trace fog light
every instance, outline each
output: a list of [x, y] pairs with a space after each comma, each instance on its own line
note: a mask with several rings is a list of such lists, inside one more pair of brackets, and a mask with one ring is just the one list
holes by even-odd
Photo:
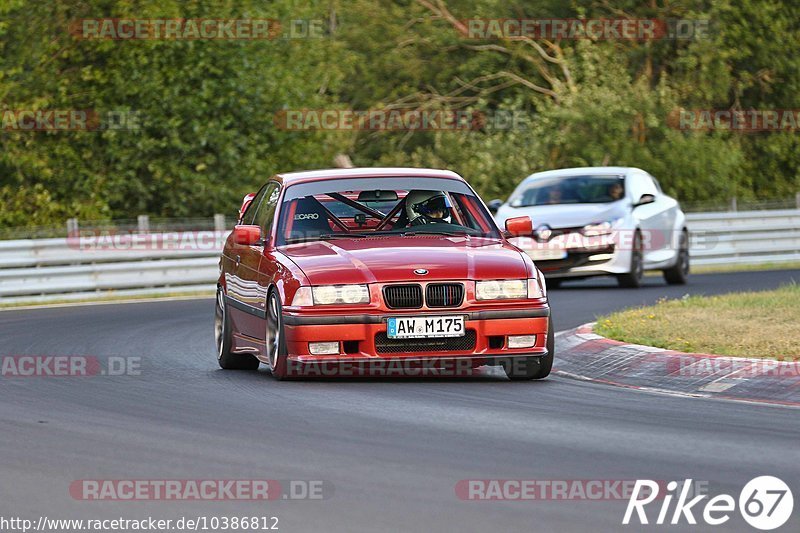
[[523, 335], [519, 336], [508, 336], [508, 348], [510, 349], [529, 348], [535, 346], [536, 342], [536, 335]]
[[334, 355], [339, 354], [339, 342], [310, 342], [309, 345], [309, 350], [312, 355]]
[[613, 258], [615, 254], [609, 253], [604, 253], [602, 254], [597, 254], [590, 256], [589, 256], [588, 260], [590, 261], [594, 261], [609, 260]]

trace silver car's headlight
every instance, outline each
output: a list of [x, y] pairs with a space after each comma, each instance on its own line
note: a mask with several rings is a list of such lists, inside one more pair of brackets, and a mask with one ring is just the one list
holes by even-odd
[[346, 285], [327, 285], [307, 287], [300, 287], [296, 293], [293, 299], [292, 305], [297, 306], [328, 305], [341, 305], [366, 304], [370, 303], [370, 297], [369, 290], [367, 285], [361, 285], [350, 284]]
[[623, 219], [620, 217], [611, 220], [593, 224], [589, 224], [583, 227], [581, 231], [584, 235], [590, 237], [608, 235], [612, 233], [614, 229]]
[[537, 278], [529, 279], [505, 280], [479, 281], [475, 284], [475, 295], [477, 300], [521, 299], [536, 299], [544, 297], [544, 291]]

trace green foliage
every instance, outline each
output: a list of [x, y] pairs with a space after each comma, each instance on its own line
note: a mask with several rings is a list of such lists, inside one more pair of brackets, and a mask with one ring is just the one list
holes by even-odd
[[[25, 191], [34, 186], [41, 194], [30, 199], [46, 198], [59, 209], [44, 208], [36, 203], [3, 202], [4, 210], [16, 212], [2, 221], [63, 223], [63, 212], [91, 218], [124, 218], [146, 213], [169, 217], [201, 216], [233, 212], [244, 194], [257, 188], [269, 175], [286, 169], [327, 166], [334, 155], [345, 148], [342, 140], [321, 137], [318, 133], [291, 133], [274, 128], [273, 115], [280, 108], [324, 107], [330, 103], [318, 90], [323, 82], [319, 66], [331, 62], [334, 52], [324, 40], [224, 41], [135, 41], [77, 40], [66, 32], [70, 21], [92, 17], [280, 18], [290, 12], [292, 18], [319, 18], [320, 12], [310, 8], [298, 10], [288, 1], [282, 6], [263, 7], [261, 2], [104, 1], [90, 10], [83, 1], [65, 0], [57, 3], [27, 2], [11, 10], [2, 43], [4, 50], [0, 88], [3, 109], [93, 109], [98, 111], [135, 112], [141, 125], [138, 129], [79, 132], [50, 132], [4, 131], [0, 136], [0, 183], [4, 191]], [[329, 87], [338, 82], [334, 68], [324, 78]]]
[[[139, 129], [95, 132], [0, 132], [0, 226], [63, 224], [64, 218], [131, 218], [144, 213], [165, 217], [192, 217], [234, 212], [243, 193], [256, 189], [271, 173], [331, 166], [335, 153], [348, 153], [357, 165], [413, 165], [451, 168], [463, 174], [486, 198], [503, 197], [525, 176], [544, 169], [586, 165], [635, 165], [651, 171], [671, 194], [688, 201], [786, 197], [800, 190], [800, 144], [797, 133], [682, 132], [672, 128], [667, 120], [676, 109], [800, 109], [800, 24], [792, 6], [763, 0], [663, 3], [574, 1], [504, 2], [497, 0], [316, 0], [308, 3], [291, 0], [60, 0], [53, 2], [6, 0], [0, 2], [0, 109], [84, 109], [137, 113]], [[678, 18], [711, 20], [711, 35], [690, 40], [538, 42], [551, 59], [539, 55], [533, 42], [468, 40], [455, 29], [452, 19], [509, 18]], [[77, 40], [68, 31], [70, 22], [89, 17], [127, 17], [323, 19], [329, 33], [322, 38], [257, 41], [137, 41]], [[526, 119], [522, 128], [416, 132], [286, 131], [276, 127], [272, 118], [280, 109], [380, 109], [386, 106], [414, 109], [465, 109], [491, 114], [501, 110]]]

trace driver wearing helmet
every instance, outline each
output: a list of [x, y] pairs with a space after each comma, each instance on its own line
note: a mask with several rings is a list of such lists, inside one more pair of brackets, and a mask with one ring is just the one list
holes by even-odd
[[448, 196], [443, 191], [432, 191], [414, 190], [409, 192], [405, 199], [405, 208], [409, 226], [414, 225], [437, 223], [451, 223], [451, 214], [450, 209], [452, 206]]

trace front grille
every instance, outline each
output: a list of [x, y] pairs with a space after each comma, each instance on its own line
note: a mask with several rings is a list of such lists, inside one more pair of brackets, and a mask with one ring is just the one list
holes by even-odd
[[392, 285], [384, 287], [384, 299], [388, 307], [394, 309], [416, 309], [422, 307], [423, 299], [421, 286], [417, 284], [410, 284], [408, 285]]
[[567, 257], [563, 259], [553, 260], [534, 260], [537, 266], [541, 271], [546, 273], [559, 272], [566, 272], [574, 268], [585, 266], [598, 265], [610, 261], [607, 259], [589, 261], [589, 257], [598, 254], [614, 253], [615, 249], [613, 245], [606, 248], [600, 248], [590, 251], [570, 251]]
[[457, 307], [461, 305], [464, 294], [464, 285], [455, 283], [449, 283], [445, 284], [429, 284], [426, 289], [426, 302], [428, 307], [433, 308], [438, 308]]
[[551, 229], [550, 236], [546, 239], [539, 239], [538, 231], [537, 229], [534, 233], [535, 240], [538, 242], [547, 242], [559, 236], [571, 233], [579, 233], [584, 228], [580, 227], [572, 227], [570, 228]]
[[476, 343], [476, 332], [468, 329], [463, 337], [428, 338], [406, 339], [389, 339], [386, 332], [381, 332], [375, 335], [375, 346], [377, 354], [407, 353], [443, 352], [456, 351], [474, 351]]

